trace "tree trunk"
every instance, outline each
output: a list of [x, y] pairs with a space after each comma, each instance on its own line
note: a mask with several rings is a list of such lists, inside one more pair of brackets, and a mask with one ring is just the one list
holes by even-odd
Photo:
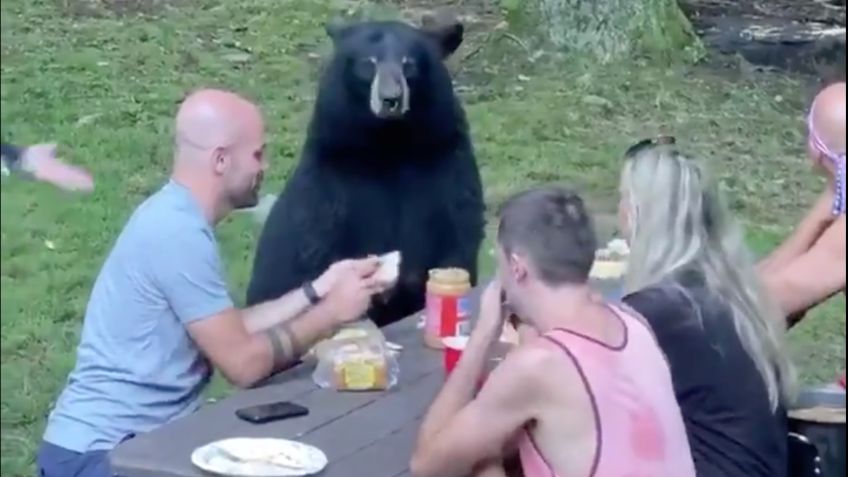
[[846, 27], [844, 0], [681, 0], [679, 5], [692, 22], [707, 48], [731, 56], [739, 56], [752, 65], [809, 74], [817, 77], [825, 84], [835, 81], [844, 81], [846, 76]]
[[667, 58], [686, 54], [690, 56], [702, 54], [702, 47], [692, 27], [675, 0], [501, 0], [511, 25], [525, 32], [532, 30], [540, 33], [543, 40], [559, 50], [570, 53], [587, 54], [603, 62], [638, 55]]

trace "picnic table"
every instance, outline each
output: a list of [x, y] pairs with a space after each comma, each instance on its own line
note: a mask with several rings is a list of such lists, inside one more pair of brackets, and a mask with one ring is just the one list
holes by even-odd
[[[400, 372], [397, 385], [386, 392], [339, 392], [319, 388], [312, 380], [313, 365], [307, 361], [270, 379], [260, 387], [236, 392], [227, 398], [200, 408], [197, 412], [152, 431], [124, 442], [113, 450], [110, 457], [114, 473], [122, 477], [203, 477], [208, 475], [193, 465], [189, 457], [196, 448], [216, 440], [231, 437], [272, 437], [290, 439], [317, 446], [326, 454], [329, 462], [320, 477], [398, 477], [410, 475], [408, 466], [421, 420], [444, 382], [443, 352], [424, 347], [422, 331], [418, 329], [419, 313], [383, 328], [386, 339], [404, 347], [398, 357]], [[246, 406], [288, 400], [308, 407], [310, 411], [306, 416], [257, 425], [236, 418], [235, 411]], [[615, 299], [619, 295], [617, 283], [601, 283], [604, 296]], [[471, 293], [472, 315], [476, 318], [480, 292], [479, 287]]]

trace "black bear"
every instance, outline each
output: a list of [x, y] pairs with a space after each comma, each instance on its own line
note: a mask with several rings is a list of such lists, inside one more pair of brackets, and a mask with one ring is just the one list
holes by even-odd
[[401, 22], [370, 21], [344, 25], [332, 24], [326, 28], [335, 50], [322, 74], [313, 113], [299, 163], [269, 213], [259, 240], [246, 300], [248, 306], [281, 296], [320, 275], [329, 265], [338, 260], [399, 250], [402, 255], [400, 278], [388, 295], [373, 300], [368, 316], [381, 327], [423, 309], [428, 270], [435, 267], [463, 267], [470, 272], [473, 285], [477, 280], [477, 254], [484, 235], [484, 202], [481, 183], [464, 110], [454, 92], [450, 74], [443, 62], [463, 41], [463, 26], [459, 21], [437, 27], [415, 27]]

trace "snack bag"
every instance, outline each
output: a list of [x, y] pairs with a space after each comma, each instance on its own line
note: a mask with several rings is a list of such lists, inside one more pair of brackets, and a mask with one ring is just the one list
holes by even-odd
[[315, 348], [317, 363], [312, 379], [319, 387], [341, 391], [364, 391], [387, 390], [396, 385], [399, 372], [399, 366], [394, 355], [387, 346], [385, 338], [379, 328], [371, 320], [363, 320], [345, 326], [332, 338], [319, 343]]

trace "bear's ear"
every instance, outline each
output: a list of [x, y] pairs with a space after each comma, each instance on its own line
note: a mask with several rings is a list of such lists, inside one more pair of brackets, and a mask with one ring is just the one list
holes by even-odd
[[325, 30], [327, 34], [332, 40], [335, 43], [337, 43], [349, 33], [351, 26], [346, 24], [343, 19], [334, 18], [325, 25]]
[[464, 37], [464, 26], [457, 18], [452, 18], [448, 20], [442, 19], [437, 19], [433, 14], [425, 14], [422, 18], [422, 30], [434, 40], [440, 48], [443, 59], [448, 57], [456, 51], [463, 41]]

